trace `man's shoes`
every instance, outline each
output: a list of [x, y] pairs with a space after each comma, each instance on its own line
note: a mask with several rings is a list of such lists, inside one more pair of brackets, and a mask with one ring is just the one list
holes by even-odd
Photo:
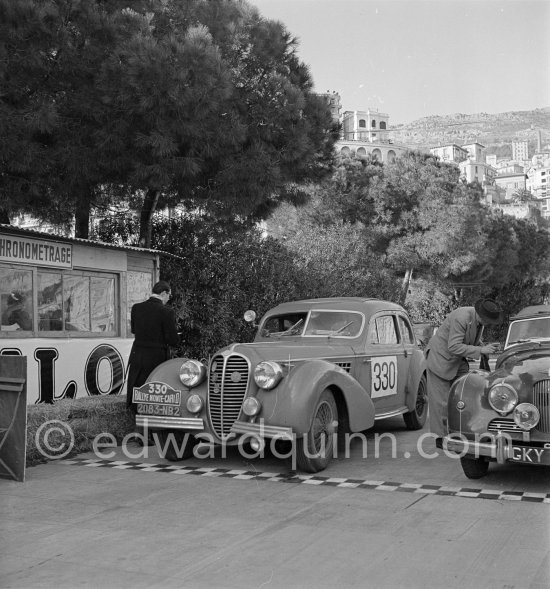
[[443, 438], [441, 437], [439, 437], [435, 439], [435, 444], [436, 448], [443, 449]]

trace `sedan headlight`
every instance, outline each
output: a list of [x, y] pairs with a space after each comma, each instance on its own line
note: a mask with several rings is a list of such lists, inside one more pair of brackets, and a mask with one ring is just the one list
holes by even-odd
[[536, 406], [529, 403], [520, 403], [514, 410], [513, 416], [516, 424], [524, 430], [529, 430], [534, 428], [538, 423], [540, 419], [540, 414]]
[[257, 365], [254, 372], [254, 380], [259, 387], [268, 390], [274, 388], [280, 381], [283, 375], [283, 371], [281, 367], [278, 363], [271, 361], [264, 361]]
[[518, 400], [518, 396], [516, 391], [511, 385], [504, 383], [499, 383], [491, 388], [488, 395], [488, 399], [489, 403], [494, 410], [502, 414], [506, 414], [512, 411], [517, 404]]
[[204, 380], [206, 373], [206, 367], [201, 362], [194, 360], [186, 360], [180, 368], [179, 376], [180, 380], [185, 386], [190, 387], [196, 386]]

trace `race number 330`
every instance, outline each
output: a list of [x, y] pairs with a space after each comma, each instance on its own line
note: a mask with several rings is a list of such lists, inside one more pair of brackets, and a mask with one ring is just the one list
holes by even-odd
[[371, 397], [374, 398], [397, 394], [397, 362], [395, 356], [387, 356], [383, 357], [373, 357], [371, 361]]

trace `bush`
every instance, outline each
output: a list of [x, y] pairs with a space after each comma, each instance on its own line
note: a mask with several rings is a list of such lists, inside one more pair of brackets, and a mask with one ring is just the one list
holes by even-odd
[[74, 444], [67, 456], [90, 451], [95, 437], [102, 433], [109, 433], [113, 435], [119, 444], [129, 432], [134, 431], [134, 417], [126, 410], [126, 396], [106, 396], [104, 397], [90, 397], [74, 399], [65, 399], [57, 401], [53, 404], [45, 404], [29, 405], [27, 409], [27, 443], [26, 462], [28, 466], [47, 461], [46, 458], [37, 446], [36, 436], [45, 433], [44, 429], [39, 432], [39, 427], [48, 422], [62, 422], [48, 429], [48, 444], [53, 449], [65, 450], [70, 436], [62, 434], [63, 424], [71, 429], [74, 435]]

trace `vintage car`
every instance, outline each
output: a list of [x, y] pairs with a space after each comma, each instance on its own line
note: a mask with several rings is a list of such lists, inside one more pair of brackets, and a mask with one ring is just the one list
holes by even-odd
[[477, 479], [487, 474], [490, 460], [501, 464], [510, 462], [541, 465], [550, 465], [550, 305], [540, 305], [525, 308], [511, 319], [503, 351], [497, 359], [494, 371], [484, 370], [474, 370], [457, 380], [451, 388], [448, 406], [448, 427], [449, 435], [444, 438], [443, 447], [459, 454], [464, 473], [468, 478]]
[[[405, 310], [397, 304], [381, 300], [362, 298], [325, 298], [284, 303], [268, 311], [260, 322], [253, 342], [233, 344], [217, 352], [206, 363], [190, 359], [172, 359], [157, 367], [142, 387], [134, 389], [133, 398], [138, 405], [137, 425], [154, 431], [163, 447], [170, 434], [180, 442], [186, 441], [185, 448], [176, 450], [172, 444], [164, 453], [167, 459], [175, 460], [192, 456], [194, 444], [201, 440], [216, 444], [235, 444], [245, 439], [251, 448], [263, 448], [267, 440], [286, 440], [295, 444], [297, 469], [315, 473], [327, 467], [339, 437], [348, 432], [359, 432], [372, 427], [375, 420], [402, 414], [408, 429], [421, 429], [425, 422], [427, 413], [426, 380], [423, 354], [415, 339], [411, 322]], [[256, 319], [254, 311], [244, 314], [252, 323]]]

